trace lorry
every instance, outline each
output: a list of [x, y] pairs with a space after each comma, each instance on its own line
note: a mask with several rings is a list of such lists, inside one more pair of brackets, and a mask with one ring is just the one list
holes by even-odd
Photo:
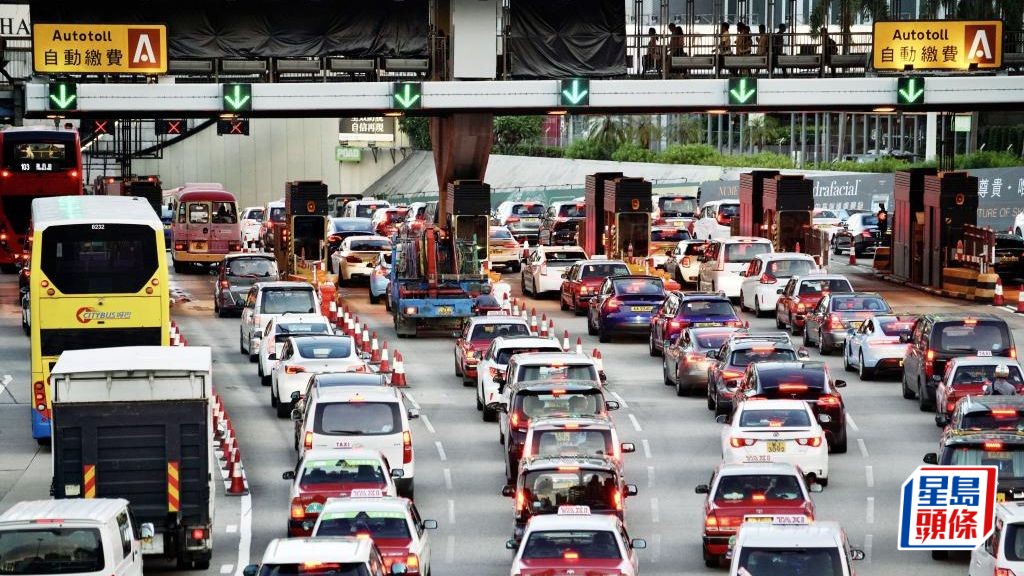
[[207, 347], [176, 347], [142, 346], [64, 351], [50, 373], [53, 393], [52, 433], [53, 495], [56, 499], [77, 498], [123, 498], [129, 502], [137, 522], [153, 524], [153, 537], [142, 543], [142, 553], [176, 559], [179, 568], [208, 569], [211, 560], [213, 540], [215, 454], [213, 450], [211, 350]]

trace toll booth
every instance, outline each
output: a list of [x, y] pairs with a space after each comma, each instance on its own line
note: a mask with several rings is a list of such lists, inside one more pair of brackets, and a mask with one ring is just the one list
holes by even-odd
[[893, 272], [894, 276], [913, 283], [921, 283], [923, 271], [924, 237], [924, 193], [926, 176], [936, 176], [938, 172], [935, 168], [918, 168], [907, 170], [897, 171], [895, 175], [893, 215], [890, 224], [893, 242], [892, 250]]
[[478, 180], [458, 180], [448, 183], [446, 191], [447, 199], [446, 204], [451, 211], [448, 222], [448, 228], [455, 250], [454, 272], [460, 276], [480, 274], [481, 263], [487, 260], [489, 246], [490, 202], [491, 190], [490, 185]]
[[326, 244], [325, 240], [328, 222], [327, 185], [320, 181], [295, 181], [286, 183], [284, 196], [286, 225], [280, 234], [274, 234], [274, 253], [283, 277], [298, 276], [311, 281], [315, 278], [315, 263], [324, 261], [326, 257]]
[[733, 219], [739, 221], [738, 228], [735, 235], [768, 237], [763, 203], [764, 187], [765, 183], [781, 173], [778, 171], [769, 170], [765, 171], [754, 171], [740, 175], [740, 183], [738, 195], [740, 202], [740, 213], [738, 219]]
[[797, 244], [803, 242], [804, 236], [811, 228], [814, 205], [813, 192], [813, 181], [801, 175], [785, 175], [777, 174], [763, 181], [763, 221], [768, 227], [767, 234], [760, 234], [772, 240], [775, 251], [782, 252], [796, 251]]
[[604, 254], [605, 246], [606, 225], [604, 208], [605, 188], [605, 182], [624, 177], [623, 173], [597, 173], [586, 176], [585, 194], [586, 210], [587, 217], [585, 227], [584, 249], [589, 256]]
[[610, 258], [636, 258], [647, 259], [651, 234], [652, 184], [643, 178], [617, 177], [604, 182], [604, 211], [605, 223], [609, 231], [606, 236], [604, 253]]
[[922, 284], [941, 288], [943, 280], [942, 269], [955, 259], [955, 251], [958, 243], [964, 240], [964, 225], [977, 226], [978, 188], [978, 178], [970, 175], [966, 172], [941, 172], [934, 175], [924, 175], [923, 209], [924, 213]]

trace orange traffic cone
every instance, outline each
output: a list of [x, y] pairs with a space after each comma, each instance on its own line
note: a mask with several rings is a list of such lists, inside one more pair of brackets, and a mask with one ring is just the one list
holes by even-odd
[[376, 332], [373, 332], [371, 338], [371, 345], [370, 349], [371, 357], [370, 362], [372, 363], [379, 364], [381, 360], [381, 356], [379, 344]]
[[569, 334], [567, 329], [565, 330], [563, 335], [562, 346], [563, 351], [568, 352], [570, 348]]
[[406, 387], [407, 383], [405, 374], [403, 358], [400, 352], [396, 350], [395, 355], [394, 353], [395, 359], [391, 380], [391, 385], [397, 387]]
[[378, 369], [378, 373], [386, 374], [391, 372], [391, 367], [390, 367], [388, 350], [386, 340], [382, 344], [380, 355], [380, 363]]
[[362, 349], [362, 333], [359, 326], [359, 321], [358, 317], [355, 317], [353, 323], [353, 329], [352, 336], [354, 339], [357, 349], [360, 350]]
[[1003, 289], [1002, 285], [1001, 280], [998, 276], [997, 279], [994, 291], [993, 302], [993, 306], [1004, 306], [1004, 301]]
[[363, 323], [362, 335], [361, 340], [361, 349], [363, 352], [370, 353], [370, 334], [367, 323]]
[[536, 309], [532, 307], [530, 318], [530, 332], [535, 335], [538, 333], [538, 330], [536, 314]]
[[528, 322], [529, 320], [529, 316], [527, 311], [525, 307], [525, 302], [521, 310], [521, 316], [524, 321]]
[[854, 247], [851, 243], [850, 252], [850, 254], [848, 264], [851, 265], [856, 265], [857, 263], [856, 252]]
[[242, 468], [240, 463], [231, 462], [230, 471], [231, 480], [230, 485], [227, 491], [227, 495], [243, 495], [249, 493], [242, 475]]
[[329, 302], [328, 311], [328, 317], [330, 322], [335, 322], [337, 315], [337, 304], [333, 300]]
[[540, 337], [545, 338], [548, 336], [548, 322], [546, 314], [542, 314], [540, 325]]
[[502, 307], [501, 305], [502, 310], [507, 312], [511, 310], [511, 305], [509, 301], [509, 295], [506, 291], [503, 295]]
[[555, 337], [555, 331], [556, 333], [555, 327], [553, 322], [553, 318], [549, 318], [548, 321], [548, 333], [553, 337]]
[[1016, 309], [1016, 313], [1024, 313], [1024, 285], [1021, 285], [1018, 292], [1018, 299]]
[[794, 251], [798, 253], [801, 252], [801, 246], [799, 241], [798, 240], [795, 244]]
[[581, 337], [578, 337], [576, 344], [576, 350], [575, 350], [577, 354], [583, 354], [582, 343]]

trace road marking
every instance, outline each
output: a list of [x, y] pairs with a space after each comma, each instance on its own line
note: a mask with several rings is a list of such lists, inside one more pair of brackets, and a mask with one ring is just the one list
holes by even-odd
[[865, 466], [865, 472], [866, 486], [873, 489], [874, 485], [873, 466]]
[[873, 524], [875, 519], [875, 497], [867, 497], [866, 519], [866, 523]]
[[638, 432], [642, 432], [642, 428], [638, 420], [634, 414], [629, 414], [628, 416], [634, 428]]
[[859, 432], [859, 427], [857, 426], [850, 413], [847, 413], [846, 416], [847, 423], [848, 423], [851, 429], [855, 432]]
[[611, 394], [620, 404], [621, 408], [628, 408], [629, 406], [628, 404], [620, 394], [612, 390]]
[[657, 564], [660, 558], [661, 540], [661, 534], [655, 534], [652, 539], [652, 548], [650, 561]]
[[230, 564], [225, 564], [220, 566], [220, 574], [226, 574], [224, 575], [231, 574], [234, 570], [234, 565]]
[[651, 511], [651, 519], [652, 523], [659, 523], [660, 519], [658, 498], [652, 497], [650, 501]]
[[451, 564], [454, 562], [454, 536], [450, 534], [447, 538], [446, 551], [446, 563]]
[[655, 484], [655, 469], [652, 465], [647, 467], [648, 481], [648, 488], [653, 488]]
[[455, 522], [454, 500], [450, 499], [448, 501], [448, 512], [449, 524], [454, 525], [456, 521]]
[[863, 458], [869, 458], [869, 454], [865, 443], [863, 439], [859, 438], [858, 437], [857, 442], [858, 446]]
[[226, 526], [226, 532], [229, 533], [236, 533], [238, 530], [238, 526], [235, 524], [230, 524]]
[[445, 485], [447, 490], [450, 491], [453, 489], [452, 482], [452, 478], [451, 471], [448, 467], [443, 470]]
[[242, 572], [249, 562], [251, 551], [252, 523], [252, 498], [251, 494], [246, 494], [240, 497], [240, 536], [238, 548], [238, 557], [236, 567], [235, 576], [243, 576]]
[[649, 440], [647, 439], [642, 439], [641, 441], [645, 457], [646, 458], [651, 460], [652, 456]]
[[420, 419], [428, 431], [432, 434], [437, 434], [429, 419], [426, 414], [421, 414]]
[[403, 392], [404, 395], [416, 409], [420, 409], [420, 406], [413, 395], [409, 392]]
[[863, 549], [865, 556], [865, 563], [870, 563], [872, 558], [873, 534], [867, 534], [864, 538], [864, 542]]
[[443, 446], [441, 441], [435, 441], [435, 445], [441, 461], [447, 461], [446, 453]]

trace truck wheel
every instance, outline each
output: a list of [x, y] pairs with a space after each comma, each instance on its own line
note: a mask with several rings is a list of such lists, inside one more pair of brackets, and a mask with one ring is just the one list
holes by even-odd
[[183, 274], [184, 272], [184, 268], [182, 264], [175, 260], [174, 262], [173, 260], [173, 269], [175, 273], [179, 274]]

